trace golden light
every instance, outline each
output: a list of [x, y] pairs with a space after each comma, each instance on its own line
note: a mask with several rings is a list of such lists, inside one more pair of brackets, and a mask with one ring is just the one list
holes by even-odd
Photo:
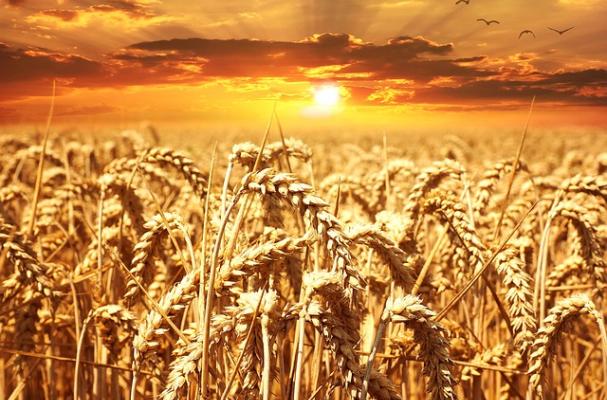
[[315, 103], [319, 106], [326, 108], [330, 108], [334, 107], [339, 103], [340, 97], [340, 91], [337, 86], [328, 84], [314, 88], [314, 95]]

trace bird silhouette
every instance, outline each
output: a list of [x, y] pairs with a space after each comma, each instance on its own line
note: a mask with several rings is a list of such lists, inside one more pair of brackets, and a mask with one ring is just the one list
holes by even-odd
[[518, 37], [519, 39], [525, 34], [529, 34], [533, 35], [534, 39], [536, 36], [533, 31], [529, 30], [524, 30], [522, 31], [521, 31]]
[[492, 23], [499, 24], [501, 23], [497, 20], [489, 20], [482, 18], [478, 18], [477, 21], [479, 22], [483, 22], [488, 26], [492, 24]]
[[557, 33], [560, 35], [562, 35], [576, 27], [574, 26], [571, 27], [567, 29], [561, 30], [560, 30], [549, 27], [546, 28]]
[[470, 3], [470, 0], [458, 0], [454, 3], [457, 5], [463, 3], [467, 5]]

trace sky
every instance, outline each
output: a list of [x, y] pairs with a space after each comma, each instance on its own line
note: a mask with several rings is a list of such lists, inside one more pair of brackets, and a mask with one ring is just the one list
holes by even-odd
[[[535, 95], [534, 117], [538, 123], [557, 126], [576, 125], [607, 127], [607, 10], [606, 0], [472, 0], [459, 2], [443, 0], [288, 0], [237, 0], [217, 1], [183, 0], [0, 0], [0, 124], [43, 122], [49, 109], [53, 80], [56, 84], [55, 118], [60, 121], [129, 123], [138, 121], [222, 124], [246, 124], [267, 120], [274, 106], [286, 124], [358, 126], [450, 126], [454, 124], [521, 125]], [[547, 28], [562, 30], [575, 27], [562, 35]], [[499, 21], [489, 25], [478, 18]]]

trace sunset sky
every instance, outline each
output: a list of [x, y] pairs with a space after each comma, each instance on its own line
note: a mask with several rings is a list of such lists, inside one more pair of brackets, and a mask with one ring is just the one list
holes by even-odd
[[[288, 122], [412, 125], [459, 123], [521, 125], [532, 97], [537, 96], [534, 117], [548, 125], [583, 125], [607, 127], [607, 0], [472, 0], [466, 5], [444, 0], [347, 1], [337, 0], [239, 0], [217, 1], [181, 0], [164, 1], [146, 0], [1, 0], [0, 10], [0, 124], [29, 123], [44, 120], [49, 106], [53, 78], [57, 84], [56, 117], [58, 121], [101, 122], [158, 121], [243, 124], [267, 119], [276, 100], [281, 118]], [[496, 19], [501, 23], [488, 26], [476, 18]], [[563, 29], [576, 26], [562, 36], [546, 28]], [[519, 38], [519, 31], [532, 30], [537, 37], [527, 34]]]

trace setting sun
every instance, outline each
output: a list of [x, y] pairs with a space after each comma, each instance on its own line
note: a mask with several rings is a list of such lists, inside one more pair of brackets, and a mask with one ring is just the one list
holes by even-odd
[[315, 103], [319, 106], [325, 107], [329, 108], [337, 105], [340, 99], [340, 92], [338, 87], [334, 85], [324, 85], [314, 89], [314, 95]]

